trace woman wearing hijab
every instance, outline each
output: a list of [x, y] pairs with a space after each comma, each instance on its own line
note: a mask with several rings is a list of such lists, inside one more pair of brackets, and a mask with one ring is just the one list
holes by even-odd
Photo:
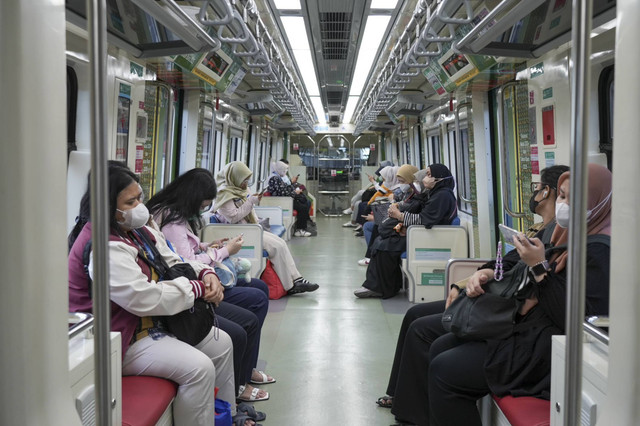
[[[415, 177], [414, 175], [419, 171], [417, 167], [408, 164], [404, 164], [398, 168], [396, 175], [396, 182], [397, 184], [389, 197], [396, 202], [401, 203], [409, 200], [418, 192], [413, 184]], [[378, 236], [377, 225], [370, 216], [362, 227], [362, 229], [367, 245], [367, 249], [364, 258], [358, 261], [358, 265], [367, 266], [370, 262], [372, 244]]]
[[[236, 161], [226, 165], [216, 176], [216, 183], [218, 187], [218, 192], [212, 210], [229, 223], [247, 223], [258, 224], [258, 219], [253, 207], [260, 203], [261, 195], [256, 194], [250, 195], [247, 189], [252, 175], [251, 170], [242, 162]], [[293, 294], [316, 291], [319, 286], [303, 278], [297, 268], [285, 241], [269, 232], [263, 232], [263, 243], [275, 270], [284, 288], [288, 294]]]
[[[450, 333], [436, 339], [432, 345], [429, 354], [430, 364], [414, 365], [413, 377], [428, 377], [427, 381], [412, 390], [414, 397], [420, 400], [420, 406], [400, 412], [392, 411], [398, 417], [415, 424], [458, 425], [482, 425], [475, 401], [490, 392], [498, 396], [531, 396], [549, 399], [551, 376], [551, 335], [565, 334], [566, 300], [566, 270], [570, 196], [569, 189], [570, 172], [566, 172], [558, 179], [556, 206], [556, 227], [551, 237], [551, 248], [547, 249], [539, 238], [527, 239], [520, 233], [513, 243], [522, 260], [530, 269], [531, 293], [517, 317], [515, 331], [507, 340], [473, 341], [463, 340]], [[609, 306], [609, 237], [611, 226], [611, 186], [612, 176], [609, 169], [590, 163], [588, 171], [586, 282], [585, 315], [607, 315]], [[484, 293], [480, 280], [470, 280], [466, 287], [468, 297], [477, 297]], [[428, 369], [428, 373], [416, 369]], [[397, 402], [394, 398], [394, 411]]]
[[454, 183], [453, 178], [448, 168], [441, 164], [436, 163], [429, 166], [426, 170], [417, 172], [415, 176], [417, 181], [421, 183], [421, 193], [411, 199], [399, 204], [393, 204], [389, 207], [388, 218], [381, 223], [378, 229], [379, 235], [372, 246], [370, 262], [367, 269], [366, 279], [361, 288], [353, 292], [358, 298], [376, 297], [389, 298], [397, 294], [402, 285], [402, 273], [400, 267], [400, 256], [406, 249], [406, 242], [405, 229], [412, 225], [422, 225], [429, 228], [435, 225], [450, 225], [457, 216], [457, 208], [455, 196], [453, 192]]
[[302, 193], [302, 189], [293, 185], [297, 183], [298, 177], [293, 177], [290, 183], [286, 183], [284, 179], [286, 177], [289, 166], [285, 163], [281, 161], [273, 162], [271, 167], [272, 173], [271, 177], [269, 178], [267, 191], [273, 196], [288, 196], [293, 198], [293, 209], [297, 212], [295, 226], [294, 236], [303, 237], [307, 237], [312, 236], [312, 233], [307, 231], [307, 224], [309, 220], [309, 205], [307, 199]]

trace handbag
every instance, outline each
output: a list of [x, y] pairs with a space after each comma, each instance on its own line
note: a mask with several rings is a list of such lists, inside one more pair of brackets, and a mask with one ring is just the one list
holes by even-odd
[[516, 316], [529, 293], [530, 286], [529, 282], [528, 267], [524, 262], [520, 261], [510, 270], [504, 273], [502, 281], [491, 280], [483, 286], [485, 293], [477, 297], [472, 298], [467, 296], [464, 289], [445, 311], [442, 317], [442, 325], [445, 330], [452, 333], [458, 337], [473, 340], [500, 340], [508, 338], [513, 333], [516, 322]]
[[388, 216], [388, 210], [391, 203], [387, 202], [378, 202], [370, 204], [371, 210], [374, 217], [374, 223], [379, 226]]
[[[166, 330], [171, 333], [178, 339], [193, 346], [201, 342], [209, 333], [216, 322], [215, 313], [213, 305], [201, 298], [196, 298], [192, 307], [173, 315], [167, 316], [157, 316], [156, 319], [160, 321]], [[140, 258], [144, 260], [147, 264], [157, 272], [161, 280], [171, 280], [180, 277], [184, 277], [190, 280], [198, 280], [198, 277], [191, 265], [187, 263], [178, 263], [170, 268], [144, 230], [142, 231], [135, 231], [145, 243], [147, 249], [151, 251], [152, 256], [146, 256], [144, 252], [140, 253]]]

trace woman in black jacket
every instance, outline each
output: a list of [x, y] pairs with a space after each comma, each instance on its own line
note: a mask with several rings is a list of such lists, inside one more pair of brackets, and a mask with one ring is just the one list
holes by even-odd
[[406, 251], [406, 228], [412, 225], [422, 225], [429, 229], [435, 225], [450, 225], [457, 216], [457, 206], [455, 196], [453, 192], [454, 181], [450, 171], [445, 165], [436, 163], [413, 175], [421, 185], [422, 192], [408, 201], [390, 205], [388, 213], [389, 217], [380, 224], [378, 230], [379, 234], [372, 246], [372, 255], [367, 270], [366, 279], [361, 288], [353, 292], [357, 297], [362, 298], [381, 297], [386, 299], [395, 296], [402, 286], [402, 273], [400, 267], [400, 259], [402, 252]]

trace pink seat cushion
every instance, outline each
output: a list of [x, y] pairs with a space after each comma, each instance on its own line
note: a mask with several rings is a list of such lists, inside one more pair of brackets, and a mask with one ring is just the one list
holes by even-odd
[[122, 379], [122, 424], [126, 426], [151, 426], [155, 425], [175, 396], [177, 391], [177, 384], [171, 381], [160, 378], [148, 376], [124, 376]]
[[550, 426], [550, 401], [532, 397], [518, 397], [506, 396], [501, 398], [494, 396], [496, 403], [512, 426]]

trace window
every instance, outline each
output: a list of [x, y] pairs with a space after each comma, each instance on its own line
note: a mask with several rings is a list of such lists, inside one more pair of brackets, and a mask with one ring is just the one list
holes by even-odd
[[600, 143], [599, 141], [600, 152], [605, 153], [607, 160], [607, 165], [610, 170], [612, 169], [613, 132], [614, 84], [614, 66], [612, 65], [602, 71], [599, 78], [598, 89], [599, 122], [600, 132]]

